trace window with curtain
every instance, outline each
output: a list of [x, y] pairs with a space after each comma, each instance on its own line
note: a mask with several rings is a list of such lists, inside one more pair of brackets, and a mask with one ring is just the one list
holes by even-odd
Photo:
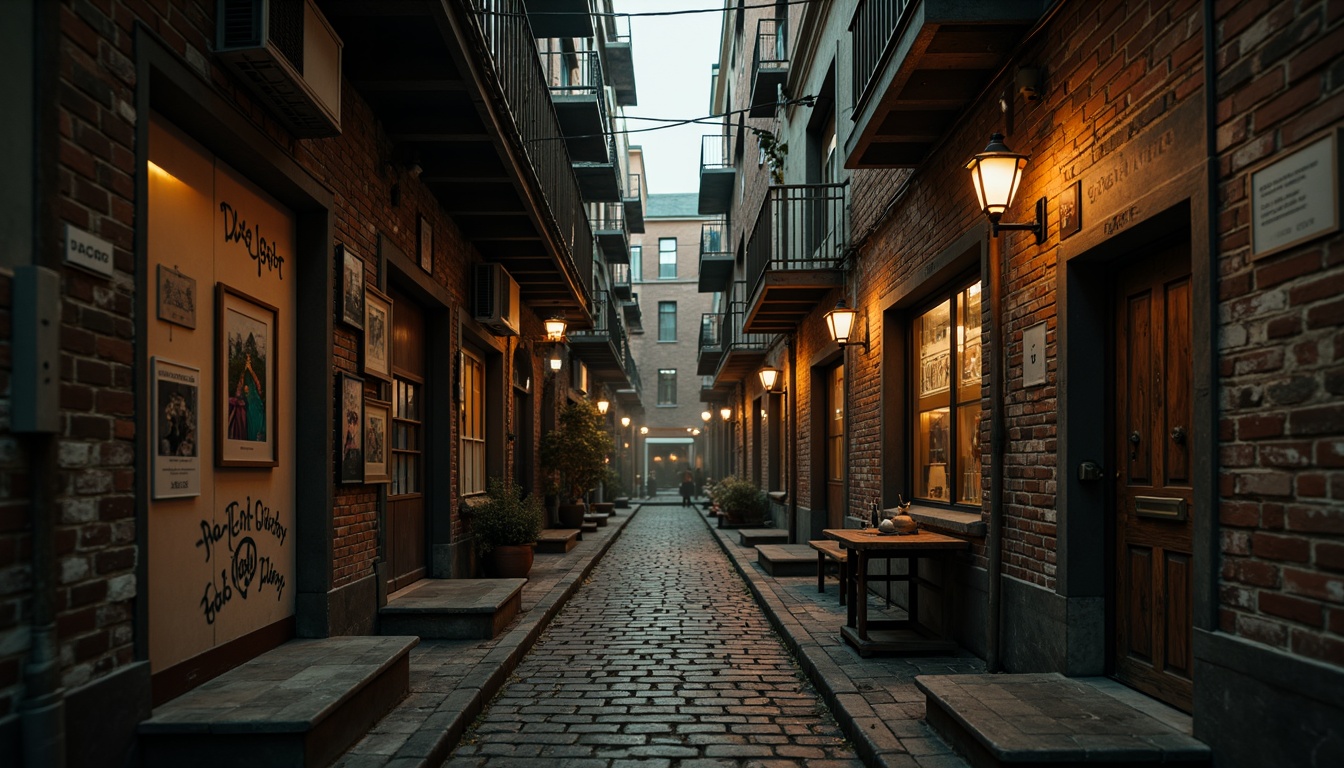
[[477, 355], [464, 350], [462, 356], [462, 368], [461, 373], [463, 404], [461, 416], [459, 467], [460, 490], [463, 495], [485, 492], [485, 373], [483, 361]]
[[911, 425], [913, 450], [912, 494], [915, 499], [979, 506], [981, 497], [980, 408], [982, 377], [980, 283], [976, 281], [935, 299], [939, 302], [921, 311], [911, 324], [913, 358], [917, 361], [910, 372], [914, 419]]
[[659, 279], [673, 279], [677, 277], [677, 238], [659, 238]]
[[631, 245], [630, 250], [631, 254], [630, 259], [631, 275], [633, 283], [638, 283], [642, 281], [642, 245]]
[[658, 381], [657, 404], [663, 406], [677, 404], [677, 392], [676, 369], [658, 369]]
[[658, 308], [658, 341], [662, 342], [669, 341], [677, 341], [677, 306], [675, 301], [660, 301]]

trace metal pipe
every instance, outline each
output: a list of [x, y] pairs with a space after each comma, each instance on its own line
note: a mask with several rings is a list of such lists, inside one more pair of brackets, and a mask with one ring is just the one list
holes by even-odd
[[798, 504], [797, 425], [798, 409], [796, 405], [797, 391], [797, 351], [795, 337], [790, 336], [786, 343], [788, 351], [789, 383], [786, 395], [789, 399], [784, 402], [780, 410], [781, 415], [791, 412], [787, 417], [789, 428], [788, 445], [784, 447], [788, 454], [790, 467], [789, 471], [788, 494], [789, 503], [788, 514], [789, 543], [798, 543], [797, 526]]
[[1003, 463], [1006, 446], [1006, 429], [1004, 413], [1004, 382], [1006, 363], [1003, 327], [1003, 250], [999, 237], [989, 237], [989, 273], [991, 318], [990, 343], [993, 354], [990, 359], [991, 390], [990, 481], [990, 517], [987, 541], [988, 572], [987, 635], [986, 668], [990, 672], [1002, 671], [1002, 662], [999, 651], [1000, 635], [1002, 544], [1004, 511], [1003, 492], [1004, 469]]

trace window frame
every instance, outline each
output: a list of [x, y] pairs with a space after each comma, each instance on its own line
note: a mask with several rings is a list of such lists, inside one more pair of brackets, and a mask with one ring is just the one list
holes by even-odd
[[[659, 259], [658, 278], [662, 280], [677, 279], [677, 269], [678, 239], [675, 237], [660, 237], [658, 241], [659, 249]], [[664, 247], [664, 243], [671, 242], [671, 249], [667, 251]], [[664, 260], [664, 256], [668, 254], [672, 255], [670, 262]], [[664, 274], [664, 267], [670, 267], [670, 274]]]
[[[661, 407], [674, 407], [678, 405], [677, 388], [677, 368], [659, 368], [657, 374], [657, 399], [656, 406]], [[669, 386], [670, 399], [664, 399], [664, 385], [665, 381]]]
[[[657, 341], [660, 343], [671, 343], [677, 341], [678, 325], [678, 313], [676, 301], [658, 301], [658, 337]], [[670, 315], [671, 320], [670, 337], [664, 337], [664, 315]], [[668, 313], [665, 313], [664, 308], [669, 306], [672, 310]]]
[[[461, 364], [460, 371], [462, 405], [459, 422], [458, 479], [459, 492], [463, 496], [484, 494], [487, 469], [486, 418], [488, 395], [487, 371], [484, 358], [477, 353], [463, 348], [460, 357]], [[470, 428], [473, 416], [476, 421], [476, 429]], [[480, 466], [468, 466], [469, 461]]]
[[642, 283], [642, 244], [634, 244], [630, 246], [631, 283]]

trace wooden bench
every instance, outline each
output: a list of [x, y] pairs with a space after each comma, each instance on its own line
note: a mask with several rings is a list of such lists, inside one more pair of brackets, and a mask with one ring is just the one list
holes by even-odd
[[840, 588], [840, 605], [846, 605], [849, 573], [847, 551], [836, 542], [832, 540], [825, 540], [809, 540], [808, 545], [817, 551], [818, 593], [825, 593], [826, 559], [836, 561]]

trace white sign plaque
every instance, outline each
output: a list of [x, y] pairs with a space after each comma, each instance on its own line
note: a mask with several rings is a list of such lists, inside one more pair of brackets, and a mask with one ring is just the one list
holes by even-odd
[[114, 269], [112, 244], [85, 231], [67, 224], [65, 228], [65, 263], [82, 268], [106, 277], [112, 277]]
[[1272, 162], [1251, 173], [1252, 213], [1252, 258], [1261, 258], [1336, 230], [1339, 224], [1338, 171], [1335, 147], [1335, 132], [1331, 133], [1281, 159]]
[[1042, 322], [1027, 328], [1023, 331], [1023, 387], [1043, 386], [1046, 382], [1046, 323]]

